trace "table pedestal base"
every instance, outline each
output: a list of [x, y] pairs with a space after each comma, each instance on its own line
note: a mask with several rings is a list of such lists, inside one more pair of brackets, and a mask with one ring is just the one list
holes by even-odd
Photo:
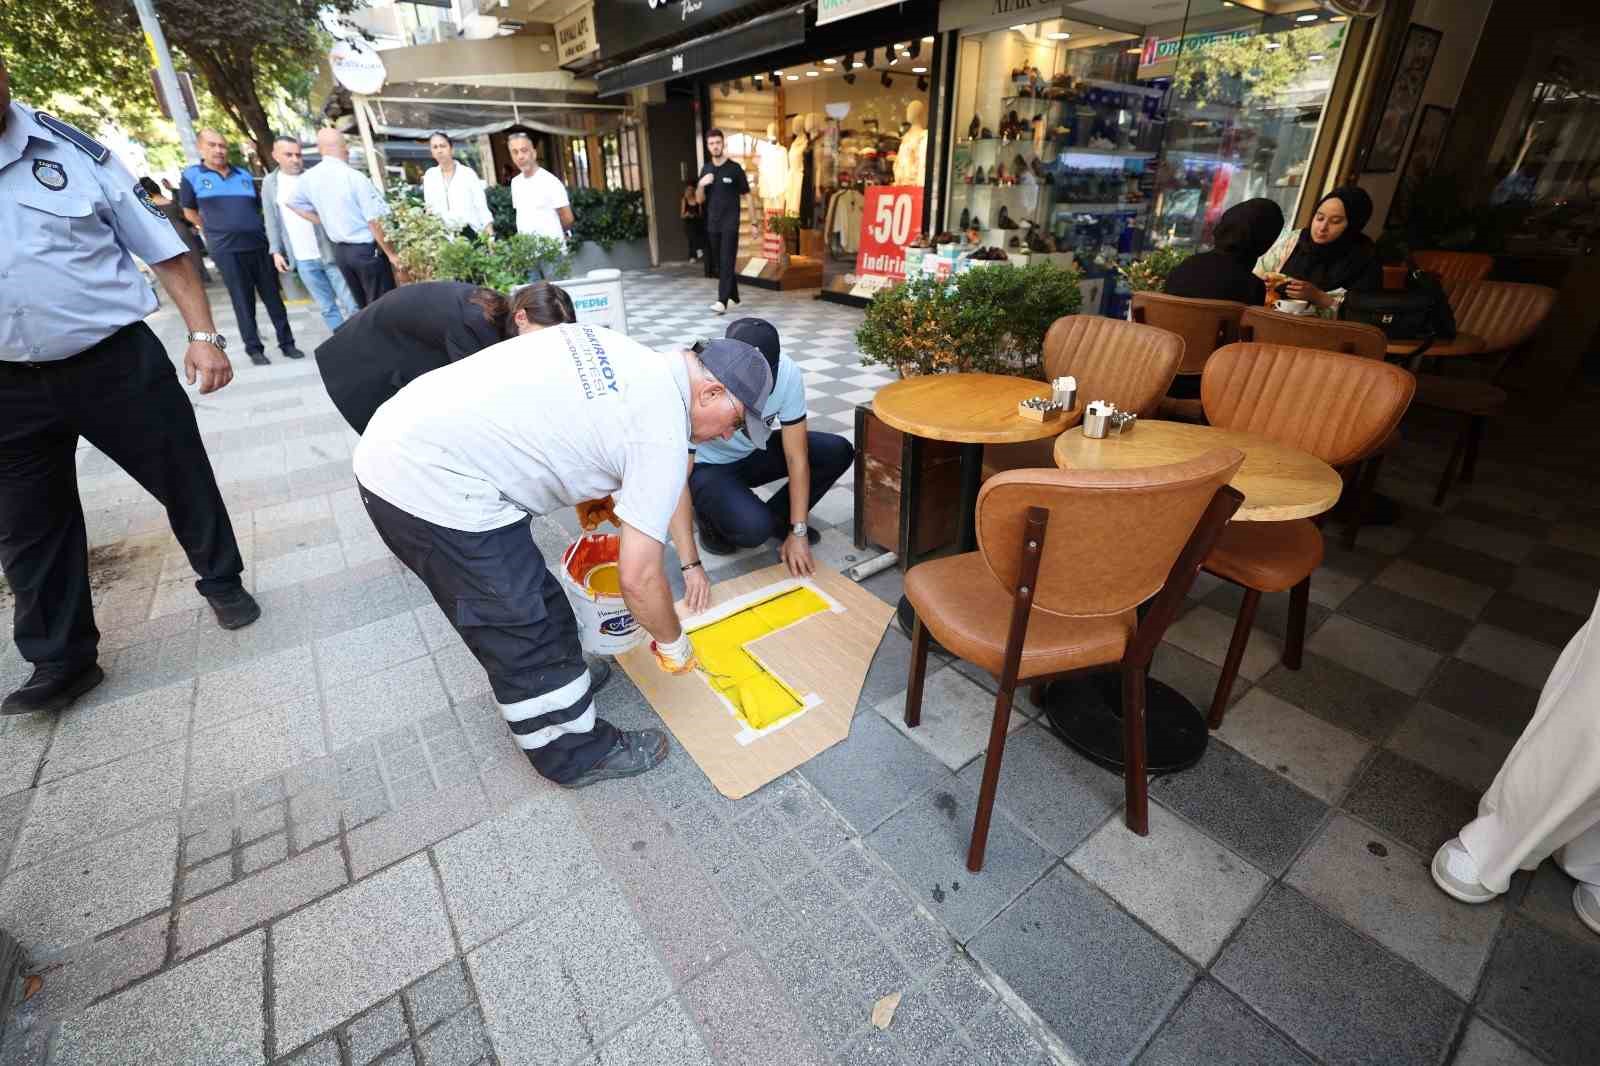
[[[1045, 713], [1055, 733], [1068, 745], [1095, 763], [1120, 773], [1123, 768], [1123, 722], [1121, 710], [1121, 675], [1115, 670], [1048, 684], [1045, 699]], [[1170, 685], [1147, 678], [1146, 713], [1147, 770], [1153, 774], [1182, 770], [1194, 765], [1204, 753], [1210, 735], [1204, 716], [1190, 701]]]

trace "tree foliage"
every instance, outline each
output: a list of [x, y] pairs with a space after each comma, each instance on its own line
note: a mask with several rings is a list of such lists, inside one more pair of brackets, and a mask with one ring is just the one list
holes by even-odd
[[[178, 68], [189, 70], [237, 132], [253, 141], [259, 158], [268, 158], [274, 131], [262, 99], [283, 88], [300, 100], [309, 89], [317, 55], [326, 44], [318, 19], [319, 10], [350, 11], [358, 0], [153, 0]], [[130, 0], [50, 0], [46, 2], [0, 3], [0, 47], [5, 47], [16, 96], [35, 102], [64, 96], [80, 104], [79, 117], [112, 118], [130, 132], [160, 117], [148, 73], [152, 60]]]
[[1173, 83], [1176, 93], [1203, 106], [1209, 99], [1269, 101], [1297, 85], [1318, 63], [1327, 63], [1330, 76], [1345, 28], [1341, 25], [1186, 44], [1174, 68]]

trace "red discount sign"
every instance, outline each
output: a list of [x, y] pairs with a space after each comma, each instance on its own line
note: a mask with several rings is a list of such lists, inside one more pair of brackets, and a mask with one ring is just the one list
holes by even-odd
[[924, 190], [919, 186], [870, 186], [866, 189], [856, 270], [858, 275], [879, 275], [901, 280], [905, 275], [904, 246], [921, 234]]

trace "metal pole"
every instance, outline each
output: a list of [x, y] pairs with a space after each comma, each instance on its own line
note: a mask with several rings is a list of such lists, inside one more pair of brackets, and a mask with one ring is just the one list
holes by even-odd
[[177, 80], [176, 74], [163, 32], [157, 19], [152, 0], [132, 0], [153, 54], [160, 83], [182, 143], [187, 161], [192, 164], [200, 162], [195, 131]]
[[383, 168], [377, 154], [372, 135], [366, 96], [359, 94], [352, 94], [352, 100], [356, 116], [371, 179], [381, 193], [386, 187]]

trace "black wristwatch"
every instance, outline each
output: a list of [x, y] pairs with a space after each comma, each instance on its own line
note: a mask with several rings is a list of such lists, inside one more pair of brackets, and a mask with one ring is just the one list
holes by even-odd
[[703, 562], [697, 559], [696, 561], [680, 566], [680, 571], [685, 573], [690, 570], [696, 568], [703, 568]]

